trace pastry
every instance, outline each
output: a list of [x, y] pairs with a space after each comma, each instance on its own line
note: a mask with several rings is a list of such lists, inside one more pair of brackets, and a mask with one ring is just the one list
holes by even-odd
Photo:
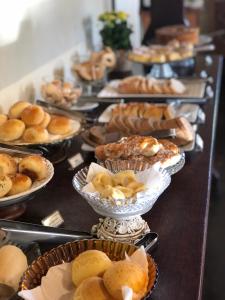
[[112, 68], [115, 66], [116, 62], [116, 56], [115, 54], [110, 47], [105, 47], [102, 51], [98, 52], [93, 52], [91, 55], [90, 60], [93, 62], [99, 63], [104, 65], [105, 67]]
[[195, 45], [198, 44], [199, 40], [199, 28], [197, 27], [190, 27], [183, 25], [171, 25], [173, 26], [168, 26], [162, 27], [156, 30], [156, 37], [159, 42], [163, 44], [165, 44], [175, 39], [180, 42], [186, 42], [191, 43]]
[[78, 287], [75, 292], [74, 297], [73, 295], [73, 300], [111, 300], [115, 299], [110, 296], [105, 287], [103, 281], [103, 279], [99, 277], [90, 277], [82, 282]]
[[0, 126], [0, 140], [5, 141], [3, 142], [13, 141], [19, 139], [22, 135], [25, 129], [25, 125], [24, 124], [21, 120], [15, 119], [9, 119]]
[[44, 117], [42, 121], [39, 125], [40, 127], [47, 128], [48, 124], [49, 125], [51, 118], [50, 113], [49, 115], [46, 111], [44, 114]]
[[186, 89], [182, 82], [176, 79], [162, 80], [151, 78], [147, 78], [140, 76], [130, 76], [125, 79], [121, 80], [118, 86], [118, 92], [121, 94], [183, 94], [186, 90]]
[[72, 130], [72, 124], [71, 119], [61, 116], [53, 115], [55, 116], [52, 116], [51, 120], [48, 126], [48, 129], [49, 133], [56, 135], [65, 135], [71, 132]]
[[77, 286], [82, 283], [82, 281], [90, 277], [102, 275], [112, 264], [111, 260], [108, 257], [105, 253], [97, 250], [89, 250], [82, 253], [76, 257], [72, 263], [72, 280], [76, 287]]
[[2, 153], [0, 153], [0, 176], [7, 175], [15, 175], [17, 171], [17, 166], [16, 162], [10, 155]]
[[38, 125], [43, 121], [44, 117], [44, 111], [41, 106], [35, 105], [31, 105], [29, 106], [23, 110], [22, 115], [21, 113], [21, 118], [24, 123], [28, 126]]
[[44, 143], [48, 141], [49, 139], [49, 135], [47, 130], [43, 127], [39, 125], [37, 125], [35, 126], [29, 127], [25, 130], [23, 135], [23, 139], [25, 142], [34, 144], [37, 143]]
[[90, 61], [86, 61], [88, 62], [85, 62], [75, 66], [75, 70], [79, 76], [83, 79], [87, 81], [100, 80], [104, 77], [105, 71], [105, 66], [102, 64]]
[[0, 198], [5, 196], [10, 190], [12, 186], [12, 182], [9, 176], [5, 175], [1, 175], [3, 176], [0, 176]]
[[132, 155], [132, 156], [136, 156], [141, 155], [146, 157], [150, 157], [154, 155], [159, 151], [160, 147], [158, 140], [150, 136], [149, 137], [137, 136], [130, 136], [132, 137], [123, 138], [119, 141], [117, 143], [113, 143], [105, 145], [101, 145], [96, 147], [95, 152], [97, 159], [102, 160], [106, 160], [107, 158], [114, 159], [125, 159]]
[[28, 266], [27, 259], [23, 252], [18, 247], [11, 245], [7, 245], [0, 248], [0, 283], [8, 285], [12, 287], [15, 291], [15, 293], [18, 289], [20, 280], [23, 273], [24, 273]]
[[8, 118], [7, 117], [5, 114], [0, 114], [0, 126], [7, 121]]
[[21, 193], [26, 191], [30, 189], [32, 184], [32, 183], [31, 179], [27, 176], [26, 175], [17, 173], [16, 175], [11, 177], [12, 185], [12, 186], [8, 194], [9, 195], [13, 195]]
[[104, 284], [107, 290], [112, 297], [119, 300], [123, 300], [122, 287], [126, 286], [132, 289], [134, 294], [134, 299], [142, 299], [146, 293], [147, 289], [148, 280], [148, 276], [142, 267], [133, 262], [129, 261], [120, 261], [115, 263], [104, 273], [103, 278]]
[[31, 105], [32, 104], [26, 101], [20, 101], [16, 102], [14, 105], [13, 104], [9, 110], [9, 118], [13, 119], [20, 118], [22, 113], [24, 109]]
[[31, 155], [22, 159], [19, 163], [19, 173], [24, 174], [31, 178], [33, 181], [36, 180], [41, 180], [45, 178], [46, 178], [48, 173], [46, 160], [42, 157], [38, 155]]

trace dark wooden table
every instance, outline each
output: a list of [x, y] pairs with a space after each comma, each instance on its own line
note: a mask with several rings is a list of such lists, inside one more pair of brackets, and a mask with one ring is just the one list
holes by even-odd
[[[205, 253], [210, 192], [213, 156], [213, 151], [220, 87], [222, 67], [222, 59], [215, 55], [213, 64], [209, 67], [205, 67], [204, 56], [197, 59], [196, 73], [204, 69], [214, 78], [214, 82], [212, 86], [215, 93], [214, 98], [209, 100], [203, 107], [206, 114], [206, 123], [199, 126], [199, 131], [204, 141], [204, 151], [187, 155], [187, 162], [184, 168], [177, 174], [173, 176], [171, 185], [158, 200], [151, 211], [144, 216], [151, 229], [159, 234], [160, 240], [159, 244], [153, 254], [159, 268], [159, 279], [157, 287], [150, 298], [157, 300], [172, 300], [176, 299], [189, 300], [194, 300], [201, 299], [202, 284], [203, 278]], [[28, 202], [27, 210], [20, 220], [39, 224], [42, 218], [53, 212], [56, 209], [60, 211], [65, 221], [64, 227], [69, 229], [89, 231], [93, 224], [97, 223], [99, 217], [87, 203], [74, 190], [71, 183], [75, 171], [70, 171], [68, 162], [66, 161], [55, 166], [55, 175], [53, 179], [32, 201]], [[77, 137], [73, 142], [69, 155], [72, 155], [80, 151], [81, 140]], [[85, 164], [89, 163], [93, 158], [92, 154], [84, 154]]]

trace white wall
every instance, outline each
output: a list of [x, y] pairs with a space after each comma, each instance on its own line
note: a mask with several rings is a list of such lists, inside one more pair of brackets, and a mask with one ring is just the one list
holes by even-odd
[[25, 91], [26, 87], [34, 84], [33, 88], [36, 88], [35, 81], [40, 81], [41, 77], [52, 73], [53, 69], [58, 66], [71, 63], [70, 59], [72, 54], [77, 50], [85, 49], [86, 44], [84, 25], [85, 20], [92, 19], [91, 29], [94, 39], [94, 46], [98, 46], [100, 42], [98, 31], [99, 29], [97, 19], [98, 15], [107, 9], [110, 9], [110, 0], [0, 0], [0, 105], [3, 106], [17, 100], [21, 97], [27, 97]]

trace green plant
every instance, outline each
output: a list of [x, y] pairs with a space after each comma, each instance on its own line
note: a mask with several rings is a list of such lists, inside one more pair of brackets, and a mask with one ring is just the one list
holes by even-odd
[[127, 50], [131, 48], [131, 44], [130, 37], [132, 30], [130, 26], [127, 22], [128, 15], [124, 12], [120, 11], [118, 12], [112, 11], [114, 12], [106, 12], [102, 14], [99, 16], [99, 20], [103, 23], [103, 27], [100, 32], [104, 46], [108, 46], [112, 48], [113, 49], [123, 49]]

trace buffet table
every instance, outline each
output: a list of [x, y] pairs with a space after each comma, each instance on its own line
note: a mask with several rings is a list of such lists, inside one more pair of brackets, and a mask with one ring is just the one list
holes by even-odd
[[[155, 204], [152, 210], [144, 216], [151, 229], [159, 234], [159, 244], [152, 254], [159, 267], [159, 277], [158, 284], [152, 295], [152, 299], [175, 300], [173, 299], [192, 300], [201, 299], [206, 241], [211, 180], [216, 123], [222, 70], [222, 57], [213, 56], [213, 63], [207, 67], [204, 57], [198, 57], [195, 71], [197, 75], [201, 70], [205, 70], [213, 79], [212, 87], [214, 92], [213, 98], [209, 99], [203, 107], [206, 114], [206, 123], [199, 126], [198, 131], [205, 142], [203, 152], [190, 153], [186, 154], [186, 165], [180, 172], [172, 177], [172, 183]], [[72, 178], [77, 170], [93, 161], [93, 153], [84, 153], [79, 149], [83, 141], [77, 136], [73, 141], [69, 153], [69, 157], [81, 152], [86, 163], [71, 171], [68, 161], [55, 165], [55, 174], [53, 180], [27, 204], [26, 213], [18, 220], [40, 224], [41, 220], [55, 210], [59, 210], [64, 220], [64, 227], [68, 229], [90, 231], [92, 225], [98, 223], [99, 217], [80, 195], [75, 192], [72, 186]], [[105, 108], [105, 103], [98, 108], [96, 114]]]

